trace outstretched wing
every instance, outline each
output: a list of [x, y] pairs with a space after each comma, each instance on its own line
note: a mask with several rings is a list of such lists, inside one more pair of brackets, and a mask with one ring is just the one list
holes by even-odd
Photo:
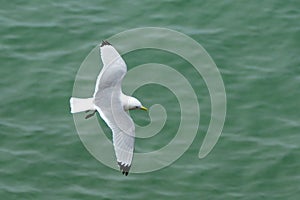
[[129, 170], [131, 166], [133, 155], [134, 145], [134, 141], [135, 129], [133, 121], [127, 112], [125, 112], [121, 101], [121, 97], [122, 93], [121, 88], [121, 84], [124, 76], [125, 76], [127, 69], [126, 65], [124, 61], [118, 53], [109, 43], [104, 45], [100, 47], [101, 53], [101, 57], [104, 65], [97, 79], [97, 83], [94, 95], [94, 102], [95, 106], [101, 117], [111, 129], [113, 134], [113, 142], [115, 153], [117, 158], [117, 162], [123, 174], [128, 175]]
[[116, 86], [117, 84], [121, 85], [123, 78], [125, 75], [127, 71], [127, 67], [125, 62], [124, 61], [121, 56], [111, 44], [104, 40], [100, 46], [100, 53], [101, 59], [103, 63], [103, 67], [97, 78], [96, 86], [95, 88], [94, 97], [98, 96], [97, 95], [97, 92], [100, 92], [106, 88]]

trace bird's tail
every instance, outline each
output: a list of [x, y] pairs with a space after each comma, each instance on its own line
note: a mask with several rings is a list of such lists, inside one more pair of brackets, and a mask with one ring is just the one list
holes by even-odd
[[83, 112], [84, 111], [91, 110], [95, 110], [94, 104], [93, 102], [94, 98], [79, 98], [71, 97], [70, 100], [71, 113]]

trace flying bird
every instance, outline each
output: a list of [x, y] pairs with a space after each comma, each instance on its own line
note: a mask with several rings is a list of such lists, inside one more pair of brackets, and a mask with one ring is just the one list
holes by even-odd
[[122, 81], [127, 71], [127, 67], [125, 62], [115, 48], [107, 41], [103, 41], [100, 47], [100, 55], [103, 63], [103, 67], [98, 76], [93, 97], [84, 99], [82, 98], [71, 97], [70, 100], [71, 113], [85, 112], [88, 113], [85, 118], [87, 119], [93, 116], [97, 111], [101, 117], [112, 131], [113, 144], [118, 165], [122, 173], [127, 176], [130, 169], [133, 157], [135, 134], [135, 128], [134, 123], [128, 112], [130, 110], [140, 109], [147, 111], [147, 108], [143, 106], [139, 100], [133, 97], [124, 94], [121, 87]]

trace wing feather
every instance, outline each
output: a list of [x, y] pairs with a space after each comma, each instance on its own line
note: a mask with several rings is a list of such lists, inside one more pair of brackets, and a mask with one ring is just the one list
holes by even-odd
[[122, 81], [127, 71], [127, 66], [122, 58], [114, 48], [110, 45], [105, 45], [100, 48], [101, 54], [101, 58], [104, 65], [97, 79], [97, 81], [94, 96], [94, 102], [95, 106], [101, 117], [106, 123], [112, 131], [113, 137], [113, 143], [118, 165], [123, 174], [128, 175], [131, 165], [133, 156], [134, 144], [135, 129], [133, 121], [129, 115], [124, 109], [122, 104], [121, 97], [122, 93], [121, 86]]

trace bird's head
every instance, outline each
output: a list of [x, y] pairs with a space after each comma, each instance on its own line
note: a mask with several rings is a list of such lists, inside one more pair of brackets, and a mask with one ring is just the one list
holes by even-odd
[[134, 110], [138, 109], [146, 111], [148, 110], [147, 108], [143, 106], [139, 100], [133, 97], [130, 97], [128, 101], [128, 107], [127, 105], [128, 110]]

